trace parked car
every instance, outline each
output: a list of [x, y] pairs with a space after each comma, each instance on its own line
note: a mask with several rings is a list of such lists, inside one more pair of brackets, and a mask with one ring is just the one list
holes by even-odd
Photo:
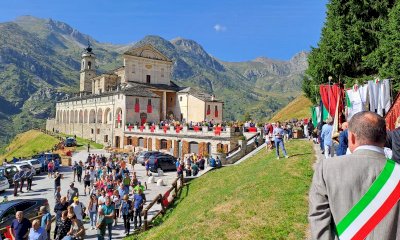
[[35, 168], [30, 165], [29, 163], [23, 162], [18, 162], [14, 164], [10, 164], [16, 166], [18, 170], [18, 171], [28, 169], [28, 168], [32, 170], [31, 171], [35, 172]]
[[65, 141], [65, 146], [70, 147], [76, 146], [77, 144], [77, 142], [75, 138], [71, 137], [67, 137]]
[[43, 154], [39, 154], [32, 156], [32, 159], [40, 160], [38, 161], [41, 163], [42, 171], [46, 170], [45, 169], [45, 164], [49, 162], [47, 161], [59, 159], [61, 162], [61, 156], [59, 154], [49, 153], [41, 153]]
[[27, 163], [31, 165], [35, 170], [36, 174], [39, 174], [41, 171], [41, 167], [42, 165], [39, 160], [35, 159], [28, 159], [30, 160], [25, 160], [20, 163]]
[[176, 171], [176, 163], [177, 159], [174, 157], [168, 154], [160, 154], [158, 155], [150, 155], [149, 160], [149, 170], [152, 172], [157, 172], [158, 167], [159, 168], [164, 171], [168, 171], [168, 170], [172, 171]]
[[38, 215], [39, 210], [41, 206], [46, 206], [48, 211], [50, 210], [49, 207], [48, 200], [44, 198], [39, 198], [37, 199], [23, 199], [13, 200], [1, 203], [0, 204], [0, 228], [4, 228], [10, 225], [13, 220], [15, 219], [15, 215], [17, 211], [23, 211], [24, 215], [28, 220]]
[[8, 180], [4, 175], [0, 175], [0, 192], [3, 192], [9, 188], [10, 188], [10, 184]]
[[136, 162], [140, 164], [144, 165], [145, 161], [151, 154], [155, 153], [157, 152], [151, 151], [142, 151], [137, 157], [137, 158]]
[[18, 168], [16, 166], [12, 165], [5, 165], [0, 167], [0, 176], [2, 176], [6, 177], [10, 185], [13, 185], [13, 179], [14, 175], [18, 172]]

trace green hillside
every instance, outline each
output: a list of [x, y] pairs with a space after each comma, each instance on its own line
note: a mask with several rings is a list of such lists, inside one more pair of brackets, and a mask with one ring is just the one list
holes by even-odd
[[[262, 151], [253, 157], [236, 166], [222, 168], [208, 173], [200, 178], [188, 183], [182, 192], [175, 208], [169, 210], [160, 225], [144, 233], [139, 235], [139, 239], [297, 239], [305, 239], [308, 223], [307, 216], [308, 208], [307, 195], [311, 181], [313, 171], [311, 166], [315, 159], [310, 142], [297, 140], [289, 142], [287, 149], [291, 157], [287, 159], [276, 160], [274, 152], [266, 153]], [[135, 236], [127, 239], [137, 239]]]
[[30, 157], [36, 153], [46, 151], [52, 149], [52, 147], [60, 141], [56, 138], [36, 130], [31, 130], [17, 135], [9, 145], [6, 149], [6, 153], [0, 157], [0, 162], [3, 162], [4, 159], [10, 160], [14, 157]]
[[272, 119], [270, 119], [271, 122], [282, 121], [287, 121], [294, 118], [299, 119], [301, 119], [310, 118], [311, 116], [310, 108], [312, 105], [311, 101], [307, 98], [305, 96], [301, 95], [295, 99], [277, 113], [275, 115]]

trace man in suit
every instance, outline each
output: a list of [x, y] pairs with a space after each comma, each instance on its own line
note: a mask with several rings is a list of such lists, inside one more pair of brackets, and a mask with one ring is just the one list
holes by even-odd
[[[374, 112], [361, 112], [354, 115], [349, 123], [348, 136], [349, 148], [352, 154], [333, 158], [323, 159], [316, 168], [311, 187], [309, 197], [309, 217], [312, 239], [338, 239], [338, 226], [344, 218], [366, 193], [387, 164], [388, 162], [384, 154], [383, 148], [385, 144], [386, 134], [385, 120]], [[378, 222], [367, 235], [365, 239], [393, 240], [400, 239], [400, 211], [399, 202], [396, 201], [382, 220]]]
[[342, 132], [340, 132], [339, 137], [339, 145], [336, 152], [338, 157], [346, 154], [348, 147], [348, 124], [349, 123], [345, 122], [343, 123], [342, 124]]

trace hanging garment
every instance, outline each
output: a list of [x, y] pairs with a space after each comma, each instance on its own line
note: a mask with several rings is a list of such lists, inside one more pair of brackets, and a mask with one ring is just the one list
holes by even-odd
[[378, 114], [380, 114], [382, 116], [386, 115], [386, 112], [387, 114], [389, 110], [391, 105], [390, 94], [390, 83], [389, 79], [385, 79], [380, 82], [379, 95], [379, 101]]
[[372, 81], [368, 81], [368, 91], [369, 95], [370, 111], [377, 113], [378, 112], [379, 102], [379, 88], [380, 82], [376, 82], [375, 80], [370, 80]]
[[363, 111], [367, 110], [368, 108], [367, 104], [368, 88], [368, 84], [364, 84], [366, 85], [360, 86], [358, 87], [358, 91], [359, 91], [363, 107]]
[[359, 112], [363, 111], [363, 105], [360, 94], [358, 88], [356, 91], [353, 87], [353, 89], [347, 90], [346, 93], [349, 100], [350, 104], [348, 107], [348, 120], [350, 120], [353, 115]]

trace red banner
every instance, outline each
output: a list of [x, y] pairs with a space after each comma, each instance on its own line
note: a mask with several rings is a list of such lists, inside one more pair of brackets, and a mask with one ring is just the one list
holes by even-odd
[[219, 114], [217, 109], [215, 112], [215, 117], [218, 117]]
[[152, 125], [150, 128], [150, 131], [153, 133], [155, 130], [155, 126]]
[[334, 117], [335, 115], [337, 103], [339, 100], [339, 107], [338, 112], [341, 113], [343, 109], [343, 105], [344, 91], [338, 84], [335, 84], [331, 86], [327, 85], [320, 85], [320, 93], [323, 104], [328, 111], [331, 117]]
[[257, 128], [255, 127], [249, 127], [248, 130], [250, 132], [257, 132]]
[[129, 125], [128, 127], [129, 131], [131, 131], [133, 127], [134, 126]]
[[177, 126], [176, 129], [176, 133], [180, 133], [180, 132], [182, 128], [181, 126]]
[[221, 130], [222, 128], [218, 126], [214, 128], [216, 129], [214, 131], [215, 135], [220, 135], [221, 134]]
[[147, 105], [147, 113], [152, 113], [152, 105]]
[[163, 129], [164, 133], [166, 133], [168, 129], [168, 126], [164, 126]]
[[118, 123], [122, 122], [121, 121], [121, 115], [122, 114], [118, 113], [117, 120]]
[[393, 130], [397, 127], [395, 127], [395, 123], [397, 119], [400, 115], [400, 94], [398, 94], [393, 104], [387, 113], [385, 117], [387, 129], [392, 130]]
[[138, 102], [136, 105], [135, 103], [135, 111], [137, 114], [140, 110], [140, 106]]
[[194, 131], [197, 132], [198, 132], [200, 128], [198, 127], [200, 126], [194, 126]]

